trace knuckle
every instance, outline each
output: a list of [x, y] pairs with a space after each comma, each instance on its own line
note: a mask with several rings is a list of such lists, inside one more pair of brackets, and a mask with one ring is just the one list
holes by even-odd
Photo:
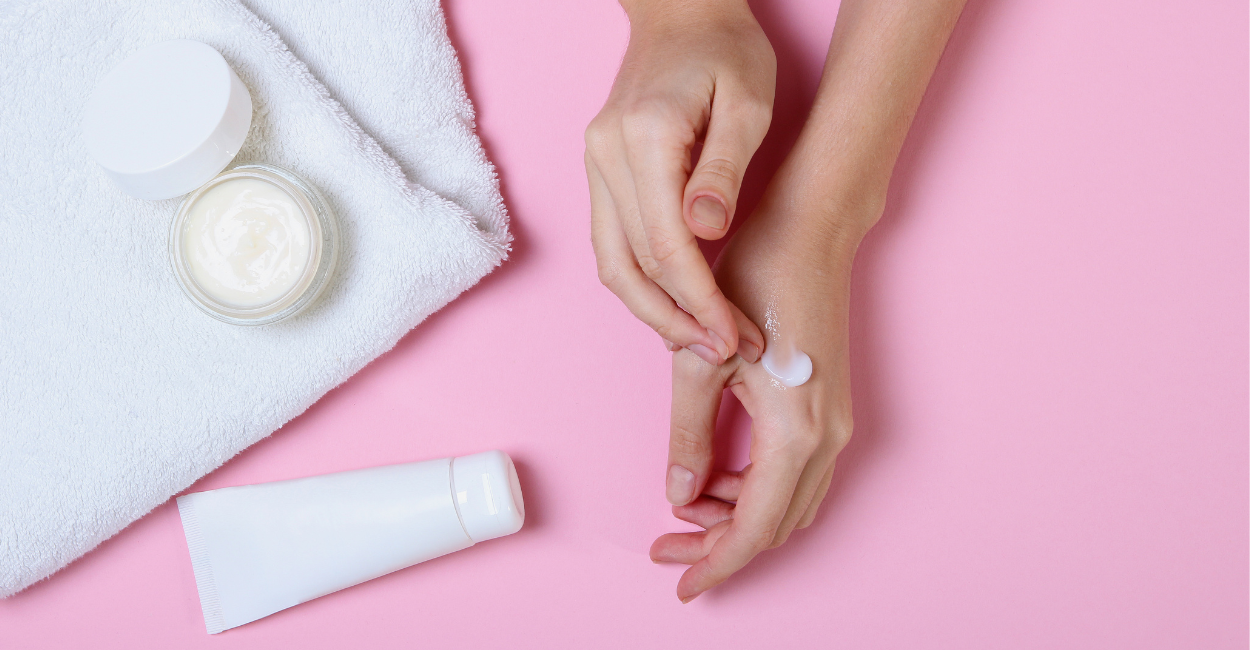
[[669, 342], [673, 342], [673, 328], [666, 322], [659, 322], [654, 325], [653, 328], [658, 335], [665, 340]]
[[688, 349], [684, 348], [674, 356], [673, 369], [673, 381], [703, 386], [709, 390], [720, 390], [723, 386], [726, 377], [722, 373], [725, 366], [713, 366], [707, 363]]
[[644, 141], [657, 139], [663, 136], [672, 124], [676, 122], [674, 109], [669, 102], [658, 99], [644, 99], [633, 102], [623, 113], [621, 117], [622, 131], [627, 139], [634, 141]]
[[704, 439], [695, 431], [685, 426], [674, 423], [671, 427], [670, 440], [670, 453], [685, 458], [701, 456], [705, 454], [707, 449]]
[[663, 275], [663, 269], [659, 262], [650, 254], [645, 254], [638, 257], [638, 263], [641, 270], [648, 278], [658, 281]]
[[662, 266], [666, 265], [671, 259], [681, 248], [678, 242], [667, 233], [660, 229], [654, 228], [647, 233], [648, 248], [650, 249], [650, 256], [657, 265]]
[[850, 441], [853, 433], [853, 423], [848, 415], [845, 420], [834, 424], [831, 428], [829, 434], [829, 438], [836, 453], [840, 453]]
[[737, 164], [725, 158], [717, 158], [700, 162], [696, 174], [701, 181], [732, 189], [737, 187], [741, 178], [741, 170]]
[[717, 300], [721, 295], [721, 290], [714, 282], [709, 284], [704, 285], [689, 292], [691, 296], [690, 303], [692, 308], [701, 311], [714, 305]]
[[757, 553], [770, 548], [775, 536], [774, 531], [762, 530], [757, 530], [744, 535], [744, 544], [752, 551]]
[[601, 284], [615, 293], [620, 284], [622, 277], [621, 271], [617, 265], [613, 263], [600, 263], [597, 267], [598, 278]]
[[613, 139], [610, 130], [600, 118], [595, 118], [586, 128], [584, 136], [587, 157], [591, 160], [597, 162], [605, 160], [608, 153], [613, 147]]
[[679, 345], [684, 345], [681, 341], [687, 340], [688, 334], [681, 325], [681, 319], [684, 314], [676, 305], [670, 304], [666, 313], [656, 316], [653, 321], [648, 323], [662, 338]]

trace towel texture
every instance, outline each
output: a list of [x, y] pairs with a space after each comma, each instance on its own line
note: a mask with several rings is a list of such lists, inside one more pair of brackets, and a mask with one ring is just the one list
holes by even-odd
[[[473, 131], [473, 115], [437, 1], [297, 3], [293, 0], [247, 0], [250, 7], [278, 26], [276, 31], [236, 0], [38, 0], [0, 3], [0, 596], [10, 595], [64, 566], [296, 415], [395, 343], [405, 332], [483, 277], [505, 258], [509, 237], [497, 181]], [[288, 322], [253, 328], [225, 325], [202, 314], [181, 294], [169, 266], [166, 236], [178, 200], [147, 202], [125, 196], [93, 165], [80, 140], [81, 109], [99, 78], [138, 47], [170, 38], [198, 39], [220, 50], [253, 93], [254, 123], [236, 163], [269, 162], [295, 170], [323, 190], [343, 225], [343, 257], [332, 286], [318, 306]]]
[[302, 61], [366, 132], [370, 134], [395, 158], [409, 179], [466, 208], [483, 231], [502, 240], [507, 237], [507, 220], [493, 167], [489, 162], [474, 131], [474, 112], [464, 88], [459, 62], [450, 41], [438, 0], [400, 0], [365, 2], [357, 0], [243, 0], [244, 4], [282, 36], [295, 56]]

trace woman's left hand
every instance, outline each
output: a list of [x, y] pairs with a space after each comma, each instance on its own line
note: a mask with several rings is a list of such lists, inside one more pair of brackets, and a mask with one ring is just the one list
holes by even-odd
[[[848, 308], [851, 265], [859, 240], [880, 213], [849, 208], [846, 214], [822, 214], [794, 200], [800, 179], [780, 171], [763, 203], [725, 250], [716, 267], [717, 280], [727, 296], [758, 324], [766, 324], [769, 349], [778, 354], [792, 346], [810, 356], [814, 369], [808, 382], [787, 388], [766, 372], [762, 363], [749, 363], [737, 356], [716, 367], [681, 349], [673, 355], [673, 389], [667, 493], [676, 517], [704, 527], [703, 532], [666, 534], [655, 541], [650, 552], [653, 561], [692, 564], [679, 581], [676, 594], [684, 603], [727, 579], [760, 552], [784, 543], [793, 530], [810, 525], [829, 487], [837, 455], [849, 441], [852, 430], [848, 353]], [[731, 390], [752, 418], [750, 464], [741, 472], [712, 472], [714, 430], [724, 387]]]

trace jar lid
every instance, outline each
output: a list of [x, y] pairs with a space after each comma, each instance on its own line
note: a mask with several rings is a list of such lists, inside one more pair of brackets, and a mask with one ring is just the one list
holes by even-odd
[[83, 134], [87, 151], [122, 189], [136, 198], [155, 200], [182, 196], [210, 180], [228, 165], [241, 148], [251, 124], [252, 106], [249, 91], [218, 51], [202, 42], [182, 39], [156, 43], [136, 51], [101, 80], [84, 109]]

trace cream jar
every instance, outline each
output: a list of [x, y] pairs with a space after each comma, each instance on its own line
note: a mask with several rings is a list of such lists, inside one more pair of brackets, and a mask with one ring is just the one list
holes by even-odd
[[315, 302], [324, 290], [336, 266], [338, 233], [336, 220], [318, 191], [294, 174], [276, 166], [258, 164], [233, 167], [186, 196], [174, 218], [170, 232], [169, 249], [175, 273], [184, 292], [200, 308], [213, 317], [232, 324], [267, 324], [293, 316]]
[[169, 254], [179, 286], [197, 307], [217, 320], [240, 325], [262, 325], [294, 316], [314, 303], [332, 278], [338, 256], [339, 238], [336, 218], [317, 188], [291, 170], [265, 164], [245, 164], [222, 172], [240, 151], [252, 123], [252, 101], [248, 89], [218, 51], [204, 43], [182, 39], [152, 44], [133, 53], [103, 78], [84, 108], [83, 129], [85, 148], [109, 177], [124, 191], [139, 199], [160, 200], [186, 195], [175, 213], [169, 236]]

